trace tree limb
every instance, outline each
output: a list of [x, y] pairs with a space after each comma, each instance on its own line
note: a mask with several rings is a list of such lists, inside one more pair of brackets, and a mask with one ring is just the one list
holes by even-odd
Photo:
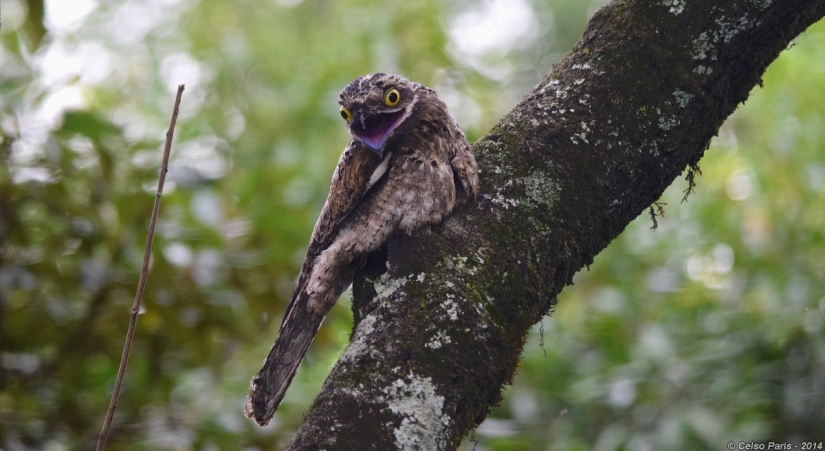
[[464, 206], [432, 234], [393, 241], [382, 255], [373, 255], [353, 286], [355, 325], [350, 343], [326, 381], [289, 449], [301, 449], [454, 449], [500, 400], [502, 387], [511, 381], [529, 328], [551, 310], [561, 289], [635, 218], [659, 198], [667, 186], [687, 169], [691, 181], [706, 148], [723, 122], [748, 95], [766, 69], [790, 41], [825, 14], [825, 2], [818, 0], [696, 2], [631, 0], [611, 3], [594, 15], [580, 41], [522, 101], [473, 147], [481, 171], [481, 197], [477, 203]]

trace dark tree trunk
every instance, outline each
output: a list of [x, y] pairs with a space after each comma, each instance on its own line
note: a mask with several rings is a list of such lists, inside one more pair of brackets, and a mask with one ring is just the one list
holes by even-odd
[[326, 450], [456, 449], [463, 437], [486, 417], [489, 408], [500, 401], [502, 387], [511, 381], [529, 328], [551, 310], [561, 289], [637, 216], [651, 206], [676, 177], [688, 170], [690, 184], [700, 158], [722, 123], [748, 95], [768, 66], [792, 39], [825, 14], [825, 0], [747, 1], [628, 0], [611, 3], [592, 18], [578, 45], [510, 112], [474, 148], [481, 172], [481, 196], [477, 203], [464, 206], [432, 234], [391, 242], [385, 254], [374, 255], [354, 285], [355, 326], [349, 345], [329, 376], [289, 449]]

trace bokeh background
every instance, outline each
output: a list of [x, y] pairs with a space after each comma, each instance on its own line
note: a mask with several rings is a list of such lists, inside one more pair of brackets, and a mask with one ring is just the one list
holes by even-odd
[[[155, 242], [153, 262], [128, 371], [107, 450], [226, 450], [279, 449], [287, 443], [348, 337], [352, 319], [347, 298], [341, 300], [325, 323], [272, 425], [260, 429], [241, 415], [249, 383], [273, 340], [336, 161], [348, 138], [336, 106], [337, 91], [357, 76], [374, 71], [397, 72], [436, 89], [474, 142], [523, 96], [578, 39], [589, 16], [605, 2], [550, 0], [271, 1], [171, 0], [0, 0], [0, 420], [0, 450], [91, 449], [102, 424], [119, 360], [138, 275], [164, 137], [178, 83], [186, 85]], [[557, 310], [532, 331], [519, 370], [502, 403], [463, 445], [466, 450], [721, 450], [731, 441], [825, 441], [825, 45], [825, 22], [800, 36], [767, 71], [763, 84], [723, 127], [703, 160], [695, 193], [682, 203], [686, 182], [678, 179], [662, 198], [665, 213], [654, 232], [649, 216], [642, 215], [561, 294]]]

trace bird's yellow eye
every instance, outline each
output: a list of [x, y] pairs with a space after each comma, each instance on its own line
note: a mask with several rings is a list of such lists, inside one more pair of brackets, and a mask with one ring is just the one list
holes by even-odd
[[386, 105], [390, 107], [396, 106], [400, 100], [400, 94], [398, 90], [394, 89], [390, 89], [386, 94], [384, 100]]
[[340, 113], [343, 119], [345, 119], [349, 123], [352, 119], [352, 115], [350, 111], [344, 106], [342, 105], [340, 108]]

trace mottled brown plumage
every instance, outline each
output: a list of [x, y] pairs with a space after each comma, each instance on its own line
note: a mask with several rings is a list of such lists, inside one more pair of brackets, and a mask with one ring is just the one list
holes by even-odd
[[441, 222], [459, 202], [475, 197], [478, 185], [476, 163], [466, 138], [434, 91], [397, 75], [377, 73], [359, 77], [339, 94], [342, 115], [346, 121], [352, 138], [342, 155], [332, 179], [329, 195], [315, 226], [298, 281], [274, 344], [260, 371], [253, 380], [245, 414], [264, 426], [270, 421], [321, 323], [340, 294], [352, 283], [353, 275], [367, 253], [378, 249], [396, 234], [412, 234], [421, 229]]

